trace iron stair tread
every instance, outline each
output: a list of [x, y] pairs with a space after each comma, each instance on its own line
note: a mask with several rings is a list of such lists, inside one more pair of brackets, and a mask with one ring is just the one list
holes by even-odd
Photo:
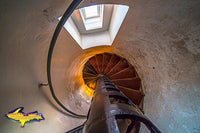
[[98, 74], [97, 73], [95, 69], [90, 62], [91, 61], [87, 61], [85, 65], [86, 68], [87, 66], [88, 70], [89, 68], [91, 72], [92, 70], [94, 74]]
[[108, 74], [119, 64], [122, 59], [121, 59], [113, 66], [112, 67], [109, 71], [107, 71], [106, 75], [110, 75]]
[[104, 73], [107, 74], [112, 68], [113, 67], [120, 61], [120, 57], [115, 55], [112, 55], [112, 56], [108, 64], [107, 65], [106, 69], [105, 69]]
[[118, 85], [121, 86], [128, 88], [133, 88], [131, 89], [139, 90], [140, 88], [140, 79], [138, 78], [134, 78], [132, 79], [126, 79], [122, 80], [124, 79], [118, 80], [112, 80], [113, 83], [118, 86]]
[[104, 73], [105, 75], [108, 70], [109, 63], [110, 63], [113, 57], [113, 56], [112, 54], [104, 70]]
[[103, 55], [101, 54], [97, 54], [96, 57], [98, 68], [99, 74], [103, 73], [102, 72], [102, 67]]
[[85, 84], [89, 87], [95, 89], [96, 82], [98, 74], [104, 74], [108, 76], [111, 80], [126, 96], [130, 98], [130, 100], [134, 103], [141, 109], [143, 108], [144, 93], [142, 92], [141, 85], [141, 81], [137, 74], [135, 70], [125, 59], [118, 56], [114, 54], [108, 53], [104, 53], [100, 54], [97, 54], [89, 59], [86, 63], [83, 70], [83, 76]]
[[105, 54], [102, 54], [102, 60], [101, 69], [101, 73], [104, 74], [103, 72], [104, 70], [103, 66], [104, 64], [104, 58]]
[[109, 78], [113, 81], [118, 81], [121, 80], [119, 81], [129, 80], [133, 80], [139, 78], [137, 77], [124, 77], [126, 78], [121, 78], [117, 79]]
[[108, 63], [110, 60], [112, 56], [112, 55], [108, 53], [104, 53], [103, 56], [104, 54], [103, 59], [104, 60], [103, 63], [104, 61], [102, 68], [103, 71], [101, 71], [105, 74], [104, 72], [106, 68]]
[[129, 91], [131, 91], [135, 93], [139, 93], [144, 96], [146, 95], [140, 90], [136, 90], [131, 88], [129, 88], [122, 86], [118, 85], [117, 87], [125, 89]]
[[96, 73], [89, 68], [88, 66], [85, 66], [83, 70], [83, 72], [88, 73], [95, 75], [97, 75], [97, 73]]
[[96, 79], [98, 77], [84, 77], [84, 79]]
[[97, 73], [99, 73], [98, 68], [98, 67], [95, 56], [89, 59], [89, 60], [91, 64]]
[[130, 65], [128, 68], [123, 69], [120, 71], [114, 74], [109, 76], [110, 78], [114, 80], [115, 79], [122, 79], [127, 78], [136, 77], [136, 74], [134, 68], [133, 69]]
[[88, 84], [96, 80], [98, 78], [93, 78], [95, 79], [84, 79], [86, 85], [87, 84]]
[[125, 59], [121, 59], [111, 70], [107, 73], [108, 76], [112, 75], [120, 71], [121, 70], [129, 67], [129, 65]]
[[130, 90], [132, 89], [127, 89], [123, 87], [117, 87], [133, 102], [133, 103], [137, 105], [139, 105], [141, 101], [144, 96], [144, 94], [142, 92], [133, 90], [134, 89]]
[[97, 55], [95, 55], [96, 64], [97, 66], [97, 70], [96, 70], [98, 74], [100, 73], [99, 69], [98, 58], [97, 60]]
[[90, 77], [96, 77], [98, 76], [90, 73], [84, 72], [83, 73], [83, 78]]

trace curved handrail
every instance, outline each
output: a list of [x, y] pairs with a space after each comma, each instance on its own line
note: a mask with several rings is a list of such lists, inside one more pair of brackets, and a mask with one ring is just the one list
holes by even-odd
[[84, 115], [80, 115], [73, 112], [68, 109], [59, 101], [54, 92], [51, 80], [51, 61], [54, 47], [59, 34], [63, 26], [67, 20], [73, 12], [81, 2], [83, 0], [74, 0], [70, 5], [66, 11], [65, 12], [58, 24], [53, 35], [50, 45], [48, 53], [47, 62], [47, 77], [49, 86], [52, 96], [57, 103], [58, 104], [66, 111], [74, 116], [74, 117], [85, 118], [88, 116]]

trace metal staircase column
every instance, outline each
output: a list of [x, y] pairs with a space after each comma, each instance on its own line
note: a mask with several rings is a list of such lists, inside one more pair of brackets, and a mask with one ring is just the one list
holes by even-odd
[[139, 132], [140, 126], [140, 122], [143, 122], [152, 133], [161, 133], [157, 127], [146, 117], [144, 115], [123, 93], [117, 88], [107, 76], [103, 75], [101, 75], [97, 80], [96, 88], [95, 89], [95, 93], [92, 99], [90, 108], [88, 113], [87, 120], [84, 126], [83, 131], [85, 133], [130, 133], [135, 133]]

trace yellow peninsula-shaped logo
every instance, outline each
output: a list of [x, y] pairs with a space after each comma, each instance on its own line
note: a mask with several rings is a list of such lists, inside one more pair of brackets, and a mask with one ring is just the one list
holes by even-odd
[[30, 122], [44, 120], [44, 118], [42, 114], [37, 112], [38, 111], [36, 111], [29, 113], [25, 113], [21, 111], [25, 108], [22, 107], [18, 107], [20, 108], [15, 109], [12, 111], [4, 115], [8, 118], [8, 119], [13, 120], [20, 122], [22, 128], [23, 127], [25, 126], [25, 123]]

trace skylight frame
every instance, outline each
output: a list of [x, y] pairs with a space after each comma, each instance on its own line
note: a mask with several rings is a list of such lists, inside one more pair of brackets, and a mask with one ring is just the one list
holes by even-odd
[[[86, 34], [80, 33], [79, 29], [75, 23], [71, 16], [69, 18], [64, 25], [64, 27], [72, 37], [82, 49], [87, 49], [92, 47], [101, 46], [111, 46], [116, 36], [127, 13], [129, 9], [129, 6], [125, 5], [113, 5], [113, 9], [110, 24], [108, 30], [99, 32], [98, 31], [94, 34], [92, 33]], [[81, 9], [77, 9], [78, 13], [80, 13], [79, 10]], [[79, 15], [81, 19], [81, 14], [79, 14]], [[61, 18], [62, 17], [57, 18], [60, 20]], [[77, 15], [76, 18], [78, 21]], [[104, 8], [106, 9], [106, 5]]]
[[[103, 27], [103, 17], [104, 5], [102, 4], [100, 5], [93, 5], [79, 9], [79, 11], [81, 15], [81, 17], [83, 21], [85, 28], [87, 31], [101, 28]], [[93, 7], [91, 6], [96, 6], [97, 10], [97, 13], [98, 15], [90, 17], [87, 17], [85, 9], [89, 7]]]
[[85, 13], [84, 14], [86, 19], [99, 16], [99, 11], [98, 13], [99, 9], [99, 6], [98, 5], [96, 6], [90, 6], [86, 7], [83, 9]]

